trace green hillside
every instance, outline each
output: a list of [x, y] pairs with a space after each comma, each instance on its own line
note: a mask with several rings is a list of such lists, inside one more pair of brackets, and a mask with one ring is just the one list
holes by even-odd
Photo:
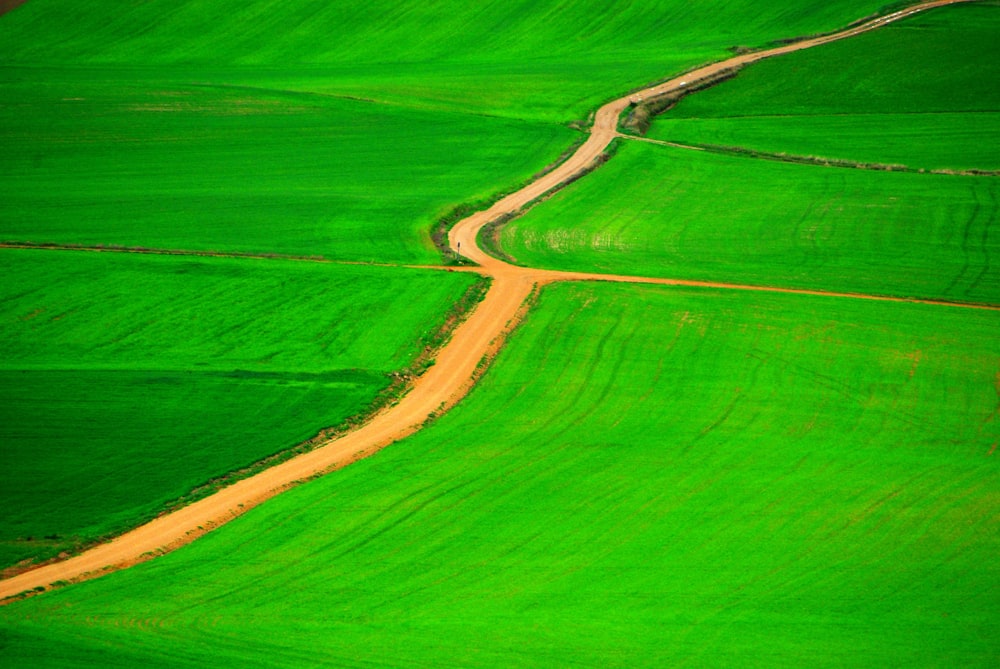
[[0, 609], [8, 659], [15, 664], [87, 667], [110, 661], [155, 666], [483, 666], [992, 666], [998, 654], [996, 490], [997, 313], [843, 299], [565, 283], [545, 289], [540, 303], [469, 400], [420, 434], [336, 474], [289, 492], [180, 551], [124, 572]]
[[757, 3], [713, 2], [692, 15], [686, 2], [635, 4], [624, 9], [596, 1], [569, 6], [554, 2], [336, 3], [163, 0], [130, 4], [34, 0], [0, 18], [6, 54], [0, 68], [0, 140], [7, 149], [0, 161], [0, 186], [10, 197], [0, 214], [0, 239], [282, 252], [367, 261], [427, 263], [439, 260], [427, 233], [435, 221], [457, 204], [477, 201], [521, 183], [553, 161], [576, 139], [564, 124], [584, 117], [608, 97], [724, 54], [727, 44], [759, 44], [776, 37], [832, 29], [878, 8], [873, 2], [799, 0], [762, 11]]
[[153, 78], [136, 81], [120, 70], [88, 70], [80, 72], [53, 71], [43, 84], [27, 77], [0, 89], [0, 97], [10, 104], [0, 106], [0, 140], [7, 150], [0, 162], [0, 181], [9, 192], [0, 215], [0, 239], [6, 240], [319, 255], [334, 259], [404, 263], [438, 263], [439, 255], [429, 240], [433, 223], [459, 202], [484, 199], [501, 187], [498, 176], [512, 184], [527, 179], [571, 143], [576, 133], [558, 126], [451, 113], [422, 111], [335, 97]]
[[[765, 6], [747, 1], [708, 0], [695, 9], [680, 0], [612, 5], [592, 0], [574, 3], [488, 0], [473, 4], [451, 0], [435, 3], [390, 1], [315, 3], [279, 0], [155, 0], [139, 3], [80, 3], [69, 0], [36, 0], [3, 18], [9, 41], [7, 62], [31, 65], [48, 64], [137, 65], [158, 70], [162, 66], [237, 67], [244, 77], [281, 78], [321, 91], [363, 80], [366, 97], [390, 96], [412, 104], [413, 89], [435, 89], [420, 96], [444, 101], [457, 94], [462, 110], [503, 109], [564, 121], [591, 111], [603, 97], [673, 72], [682, 62], [691, 65], [721, 56], [729, 45], [765, 43], [773, 39], [835, 29], [883, 6], [870, 0], [785, 0]], [[484, 82], [490, 82], [490, 99], [475, 99]]]

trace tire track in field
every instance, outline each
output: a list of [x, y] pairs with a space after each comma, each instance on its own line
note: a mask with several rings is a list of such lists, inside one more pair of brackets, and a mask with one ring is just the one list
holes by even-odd
[[[839, 32], [736, 57], [700, 68], [603, 105], [597, 112], [588, 139], [560, 166], [485, 210], [458, 222], [449, 233], [450, 248], [481, 265], [474, 270], [494, 278], [485, 299], [455, 331], [450, 341], [439, 353], [435, 365], [415, 381], [411, 390], [399, 403], [380, 412], [359, 428], [312, 450], [228, 487], [64, 561], [49, 564], [0, 581], [0, 599], [10, 603], [20, 595], [37, 594], [59, 584], [89, 579], [143, 562], [180, 547], [239, 516], [268, 499], [303, 482], [341, 468], [419, 430], [428, 418], [454, 406], [469, 390], [525, 312], [525, 306], [538, 287], [556, 281], [610, 281], [788, 293], [955, 305], [944, 301], [926, 300], [708, 282], [645, 278], [540, 270], [513, 266], [486, 254], [476, 243], [479, 229], [499, 217], [517, 212], [539, 198], [599, 165], [604, 151], [616, 137], [619, 116], [637, 96], [647, 99], [683, 89], [727, 70], [767, 58], [809, 48], [866, 32], [927, 9], [974, 0], [931, 0], [851, 27]], [[1000, 305], [959, 305], [977, 308], [1000, 310]]]
[[979, 272], [966, 291], [967, 295], [978, 288], [981, 282], [988, 272], [991, 266], [991, 258], [989, 250], [989, 236], [996, 219], [996, 213], [998, 204], [996, 196], [992, 190], [988, 190], [989, 195], [991, 200], [990, 205], [989, 214], [983, 224], [983, 228], [980, 243], [981, 250], [983, 255], [983, 262]]

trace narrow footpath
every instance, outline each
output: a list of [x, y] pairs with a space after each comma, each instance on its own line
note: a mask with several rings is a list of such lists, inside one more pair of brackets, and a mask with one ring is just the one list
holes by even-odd
[[[89, 579], [143, 562], [185, 545], [294, 485], [341, 468], [419, 430], [430, 415], [438, 415], [454, 406], [471, 388], [482, 369], [482, 361], [491, 359], [523, 314], [527, 299], [539, 286], [556, 281], [591, 280], [647, 283], [825, 295], [894, 301], [918, 301], [898, 298], [718, 283], [550, 271], [513, 266], [486, 254], [476, 243], [481, 227], [501, 216], [515, 212], [593, 166], [617, 134], [619, 116], [637, 96], [646, 99], [679, 90], [734, 67], [850, 37], [931, 8], [975, 0], [930, 0], [839, 32], [764, 51], [745, 54], [701, 68], [605, 105], [598, 110], [589, 138], [564, 164], [489, 208], [460, 221], [449, 233], [450, 248], [480, 265], [472, 270], [493, 277], [491, 288], [485, 298], [436, 357], [436, 364], [415, 381], [412, 388], [399, 403], [377, 414], [359, 429], [166, 515], [64, 561], [49, 564], [0, 581], [0, 600], [44, 591], [56, 585]], [[919, 301], [950, 306], [1000, 309], [990, 305], [961, 305], [929, 300]]]

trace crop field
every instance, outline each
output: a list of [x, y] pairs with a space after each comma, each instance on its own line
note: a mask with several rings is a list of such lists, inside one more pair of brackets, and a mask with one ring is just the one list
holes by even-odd
[[1000, 41], [1000, 12], [996, 3], [976, 3], [935, 10], [851, 39], [757, 63], [725, 83], [685, 99], [653, 123], [650, 137], [684, 143], [743, 147], [763, 151], [911, 167], [919, 169], [1000, 170]]
[[0, 566], [31, 556], [48, 556], [81, 541], [127, 527], [202, 483], [294, 445], [363, 411], [390, 382], [390, 373], [408, 367], [474, 278], [465, 275], [409, 270], [268, 261], [6, 250], [0, 252], [5, 274], [0, 306], [0, 462], [4, 483], [0, 490]]
[[720, 59], [730, 45], [753, 44], [838, 28], [848, 21], [876, 12], [883, 4], [870, 0], [783, 0], [764, 7], [749, 1], [706, 0], [693, 12], [689, 3], [676, 0], [615, 6], [594, 0], [573, 3], [491, 0], [471, 4], [457, 0], [429, 3], [416, 0], [323, 3], [277, 0], [153, 0], [121, 7], [120, 3], [79, 3], [72, 0], [36, 0], [3, 18], [9, 65], [136, 65], [132, 77], [196, 68], [215, 70], [213, 77], [234, 83], [269, 81], [275, 87], [354, 95], [388, 101], [544, 120], [560, 123], [585, 116], [610, 95], [704, 61]]
[[460, 407], [414, 437], [329, 477], [293, 490], [178, 552], [144, 565], [0, 610], [10, 662], [43, 657], [53, 665], [91, 666], [109, 661], [156, 666], [243, 665], [267, 658], [267, 666], [335, 665], [498, 666], [677, 666], [990, 666], [996, 655], [997, 507], [997, 331], [1000, 313], [831, 298], [590, 284], [550, 286], [486, 378]]
[[[788, 3], [788, 8], [763, 11], [753, 3], [714, 2], [692, 23], [686, 3], [674, 2], [620, 12], [595, 1], [568, 9], [553, 3], [395, 3], [330, 3], [319, 9], [309, 3], [159, 0], [122, 7], [65, 0], [36, 0], [2, 17], [6, 55], [0, 69], [0, 185], [7, 197], [0, 214], [0, 240], [290, 253], [360, 261], [428, 263], [440, 260], [427, 234], [433, 222], [459, 203], [477, 202], [525, 180], [557, 158], [575, 139], [566, 122], [583, 117], [608, 95], [725, 54], [724, 47], [704, 42], [706, 34], [741, 43], [760, 43], [783, 29], [795, 34], [837, 27], [845, 16], [862, 16], [878, 4], [856, 0]], [[718, 26], [741, 26], [719, 37]], [[663, 49], [666, 33], [675, 49]]]
[[[484, 263], [495, 290], [434, 364], [427, 356], [448, 337], [441, 330], [480, 297], [489, 279], [444, 268], [437, 225], [526, 183], [582, 142], [600, 104], [747, 49], [842, 28], [853, 20], [902, 6], [874, 0], [532, 1], [93, 0], [0, 0], [0, 417], [0, 568], [70, 553], [219, 487], [380, 406], [438, 406], [416, 433], [343, 469], [292, 488], [173, 552], [105, 576], [0, 605], [0, 665], [14, 667], [394, 666], [995, 667], [1000, 657], [1000, 471], [1000, 310], [779, 292], [799, 288], [1000, 305], [999, 177], [998, 142], [1000, 0], [935, 10], [864, 35], [750, 66], [734, 79], [684, 99], [639, 139], [616, 139], [608, 162], [503, 226], [497, 243], [522, 266], [774, 286], [774, 292], [557, 280], [545, 273]], [[471, 393], [446, 412], [469, 379], [459, 355], [477, 370]], [[432, 372], [399, 403], [405, 380], [433, 365]], [[806, 163], [818, 159], [875, 164], [866, 169]], [[508, 321], [531, 284], [549, 281]]]
[[744, 158], [627, 141], [608, 164], [508, 225], [502, 232], [502, 249], [524, 264], [562, 269], [583, 269], [622, 274], [681, 278], [1000, 303], [1000, 269], [991, 259], [1000, 256], [1000, 240], [989, 235], [997, 216], [1000, 182], [997, 178], [841, 169]]
[[20, 72], [21, 81], [0, 89], [0, 138], [6, 153], [0, 164], [0, 183], [7, 194], [0, 215], [0, 240], [316, 255], [334, 259], [406, 263], [440, 262], [428, 235], [434, 221], [457, 203], [489, 197], [497, 188], [497, 173], [515, 183], [530, 177], [571, 143], [575, 133], [565, 127], [452, 113], [437, 113], [325, 96], [234, 87], [181, 84], [165, 81], [122, 86], [123, 72], [55, 73], [40, 86], [30, 73]]

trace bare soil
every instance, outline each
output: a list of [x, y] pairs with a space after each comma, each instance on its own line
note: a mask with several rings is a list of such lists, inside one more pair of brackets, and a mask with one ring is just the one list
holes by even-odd
[[18, 7], [26, 2], [28, 0], [0, 0], [0, 15], [8, 12]]

